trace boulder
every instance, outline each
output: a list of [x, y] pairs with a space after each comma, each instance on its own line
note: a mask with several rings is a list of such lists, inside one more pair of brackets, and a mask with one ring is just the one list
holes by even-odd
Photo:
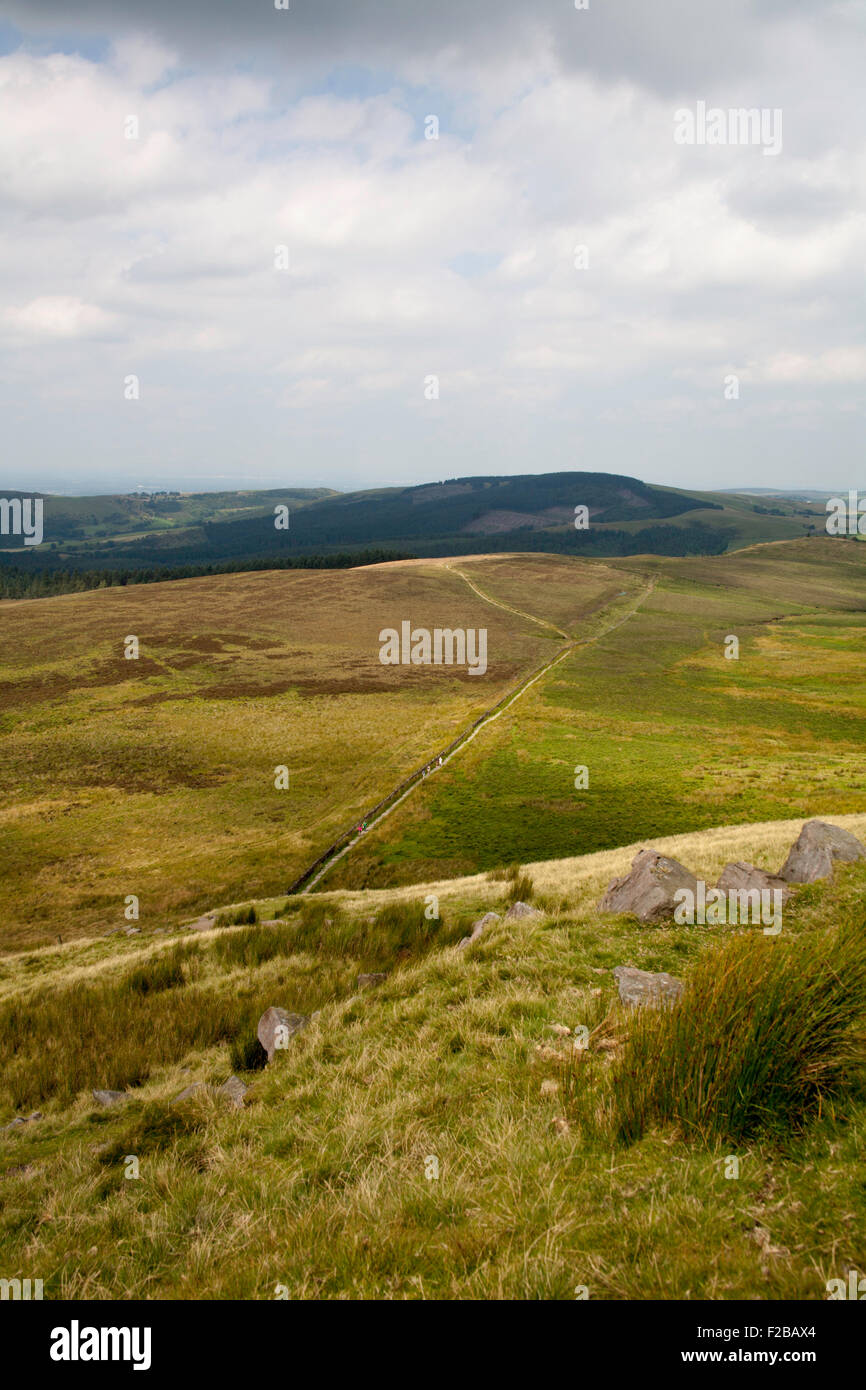
[[516, 901], [509, 908], [505, 915], [504, 920], [507, 922], [515, 920], [528, 919], [541, 919], [544, 914], [537, 909], [521, 901]]
[[182, 1103], [203, 1091], [206, 1089], [205, 1084], [201, 1082], [196, 1082], [187, 1087], [173, 1099], [171, 1103], [173, 1106]]
[[779, 877], [790, 883], [809, 883], [830, 876], [835, 861], [849, 862], [866, 858], [866, 847], [851, 833], [839, 827], [817, 820], [812, 820], [804, 824], [779, 873]]
[[94, 1089], [92, 1093], [94, 1100], [99, 1104], [105, 1107], [111, 1106], [120, 1102], [126, 1098], [126, 1093], [118, 1091], [105, 1089]]
[[485, 914], [473, 924], [472, 928], [471, 935], [463, 938], [458, 944], [458, 949], [462, 949], [471, 942], [476, 940], [482, 934], [486, 927], [502, 920], [499, 914], [491, 911]]
[[371, 973], [359, 974], [357, 978], [357, 986], [362, 989], [370, 987], [380, 983], [388, 978], [387, 973], [377, 972], [379, 973]]
[[311, 1021], [307, 1016], [291, 1013], [278, 1006], [272, 1006], [260, 1017], [257, 1028], [257, 1036], [268, 1057], [269, 1063], [277, 1050], [284, 1050], [288, 1040]]
[[187, 930], [200, 931], [208, 931], [214, 928], [216, 924], [216, 912], [208, 912], [187, 925]]
[[682, 994], [683, 982], [665, 972], [654, 973], [627, 966], [619, 966], [614, 969], [613, 974], [617, 981], [620, 999], [623, 1004], [632, 1007], [645, 1005], [656, 1007], [662, 1004], [671, 1004]]
[[716, 886], [722, 891], [781, 890], [783, 903], [792, 895], [792, 890], [784, 879], [743, 861], [737, 861], [725, 865], [721, 873]]
[[697, 879], [682, 864], [651, 849], [644, 849], [635, 856], [629, 874], [613, 880], [599, 905], [599, 910], [605, 912], [631, 914], [643, 921], [672, 917], [676, 908], [675, 893], [681, 889], [688, 889], [692, 894], [697, 894]]
[[225, 1097], [234, 1108], [243, 1109], [245, 1095], [248, 1089], [244, 1082], [234, 1074], [217, 1089], [217, 1094]]

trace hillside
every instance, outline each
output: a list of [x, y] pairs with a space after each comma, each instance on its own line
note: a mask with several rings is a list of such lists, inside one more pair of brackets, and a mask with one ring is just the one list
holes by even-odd
[[[778, 940], [718, 927], [692, 929], [600, 917], [597, 901], [611, 875], [623, 873], [638, 845], [587, 857], [524, 865], [518, 892], [531, 895], [542, 917], [495, 924], [465, 953], [453, 948], [473, 917], [504, 905], [517, 886], [499, 875], [413, 885], [412, 889], [295, 900], [281, 925], [70, 944], [7, 957], [0, 974], [4, 1112], [41, 1110], [41, 1117], [0, 1135], [3, 1202], [0, 1231], [6, 1274], [43, 1276], [46, 1298], [274, 1298], [357, 1298], [826, 1299], [828, 1280], [866, 1266], [862, 1157], [866, 1120], [862, 1087], [830, 1076], [787, 1100], [785, 1135], [773, 1132], [771, 1115], [732, 1135], [721, 1112], [707, 1111], [704, 1135], [662, 1119], [631, 1141], [616, 1136], [622, 1081], [637, 1022], [618, 1004], [612, 969], [621, 963], [670, 972], [696, 988], [706, 963], [736, 959], [724, 1045], [734, 1046], [743, 967], [786, 961], [782, 979], [796, 992], [831, 949], [836, 973], [846, 970], [851, 928], [862, 942], [866, 869], [839, 865], [832, 879], [800, 889]], [[763, 825], [733, 826], [653, 841], [710, 881], [729, 858], [776, 868], [800, 826], [800, 819]], [[318, 1017], [262, 1072], [245, 1038], [261, 1010], [274, 1003]], [[205, 1090], [171, 1103], [196, 1082], [222, 1083], [238, 1069], [249, 1088], [240, 1111]], [[129, 1088], [129, 1096], [106, 1109], [94, 1104], [91, 1087]], [[361, 991], [355, 976], [370, 969], [388, 973], [383, 984]], [[565, 1030], [589, 1029], [587, 1051], [577, 1055]], [[864, 836], [866, 814], [833, 819]], [[440, 900], [438, 921], [422, 916], [431, 892]], [[262, 917], [283, 905], [260, 902]], [[694, 1046], [706, 1047], [696, 1020]]]

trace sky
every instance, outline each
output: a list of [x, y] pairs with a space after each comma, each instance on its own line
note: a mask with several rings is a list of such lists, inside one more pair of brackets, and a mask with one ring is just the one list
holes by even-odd
[[[377, 487], [480, 474], [604, 470], [687, 488], [863, 486], [866, 215], [866, 0], [284, 0], [134, 0], [0, 0], [0, 397], [4, 442], [0, 486], [71, 492], [285, 486]], [[761, 111], [765, 126], [720, 136], [714, 111]]]

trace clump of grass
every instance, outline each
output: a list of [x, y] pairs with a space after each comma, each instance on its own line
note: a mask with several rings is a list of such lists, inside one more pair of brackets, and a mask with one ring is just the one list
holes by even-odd
[[126, 977], [126, 987], [129, 992], [140, 995], [145, 995], [183, 986], [186, 982], [184, 964], [191, 954], [190, 948], [179, 947], [171, 953], [160, 956], [147, 964], [136, 968]]
[[492, 882], [506, 882], [509, 886], [506, 892], [506, 902], [511, 903], [518, 901], [531, 902], [534, 892], [534, 886], [531, 877], [525, 873], [521, 865], [516, 862], [508, 866], [491, 871], [488, 875], [488, 880]]
[[258, 910], [253, 906], [238, 908], [233, 912], [223, 912], [217, 915], [215, 926], [219, 928], [237, 925], [253, 925], [259, 921]]
[[427, 919], [423, 903], [399, 902], [385, 905], [374, 917], [359, 920], [347, 918], [338, 907], [320, 903], [309, 903], [292, 937], [296, 949], [327, 957], [348, 958], [373, 967], [391, 964], [400, 957], [421, 952], [451, 937], [444, 918]]
[[836, 931], [774, 939], [748, 932], [701, 957], [679, 1002], [664, 1010], [640, 1009], [632, 1019], [624, 1049], [612, 1075], [614, 1127], [623, 1141], [634, 1141], [654, 1123], [678, 1122], [687, 1134], [741, 1140], [763, 1132], [773, 1134], [800, 1130], [825, 1102], [838, 1095], [866, 1056], [863, 1034], [856, 1032], [866, 1013], [866, 935], [861, 922], [850, 921]]
[[233, 1071], [250, 1071], [263, 1069], [267, 1062], [267, 1055], [258, 1038], [255, 1028], [247, 1027], [240, 1032], [237, 1037], [232, 1040], [230, 1047], [230, 1058]]
[[213, 947], [216, 958], [225, 969], [240, 966], [253, 969], [279, 956], [286, 957], [297, 953], [299, 949], [295, 932], [288, 935], [277, 929], [259, 925], [242, 932], [235, 932], [216, 939]]

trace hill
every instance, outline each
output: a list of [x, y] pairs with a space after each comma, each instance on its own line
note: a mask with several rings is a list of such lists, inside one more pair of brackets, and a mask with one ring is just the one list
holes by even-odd
[[[826, 1299], [827, 1281], [866, 1266], [864, 1199], [859, 1158], [866, 1135], [866, 1103], [855, 1075], [817, 1067], [786, 1098], [781, 1135], [771, 1112], [732, 1133], [723, 1109], [704, 1108], [704, 1131], [661, 1117], [635, 1139], [622, 1136], [623, 1075], [640, 1032], [618, 1002], [612, 969], [621, 963], [673, 973], [693, 989], [722, 973], [729, 1017], [715, 1043], [685, 1006], [694, 1048], [709, 1069], [720, 1048], [747, 1045], [739, 1002], [754, 975], [779, 963], [783, 989], [820, 988], [827, 958], [864, 1008], [862, 969], [851, 942], [863, 938], [864, 865], [840, 866], [832, 879], [799, 890], [778, 940], [719, 926], [693, 929], [599, 917], [596, 903], [609, 877], [626, 870], [634, 845], [594, 856], [522, 866], [520, 893], [530, 893], [542, 916], [494, 924], [467, 952], [453, 949], [470, 920], [513, 897], [515, 884], [499, 875], [294, 901], [281, 925], [225, 927], [211, 932], [78, 943], [6, 957], [0, 979], [2, 1106], [43, 1115], [0, 1135], [0, 1242], [7, 1276], [44, 1278], [46, 1298], [271, 1299], [285, 1288], [290, 1298]], [[654, 841], [710, 881], [728, 858], [777, 867], [800, 827], [798, 821], [731, 827]], [[273, 1003], [317, 1018], [262, 1072], [246, 1038], [260, 1011]], [[196, 1082], [221, 1085], [233, 1070], [250, 1086], [240, 1111], [203, 1087], [177, 1102]], [[90, 1094], [92, 1086], [130, 1089], [120, 1103], [101, 1109]], [[386, 972], [385, 982], [363, 991], [355, 979], [362, 970]], [[833, 818], [863, 836], [866, 815]], [[438, 897], [439, 919], [424, 919], [430, 893]], [[576, 1053], [572, 1031], [588, 1033], [586, 1051]], [[281, 904], [259, 903], [262, 917]]]

